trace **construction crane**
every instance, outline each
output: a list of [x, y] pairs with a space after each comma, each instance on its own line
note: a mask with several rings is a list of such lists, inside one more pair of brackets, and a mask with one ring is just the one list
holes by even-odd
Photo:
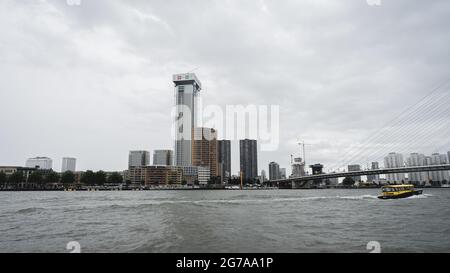
[[187, 72], [186, 74], [192, 73], [193, 72], [199, 69], [201, 67], [198, 67], [192, 70]]
[[303, 140], [298, 143], [302, 148], [303, 160], [303, 161], [306, 167], [306, 151], [305, 146], [312, 146], [312, 144], [308, 144], [304, 142], [306, 141]]

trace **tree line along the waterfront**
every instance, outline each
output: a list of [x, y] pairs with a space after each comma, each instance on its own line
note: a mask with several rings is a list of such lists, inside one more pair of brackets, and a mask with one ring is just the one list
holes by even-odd
[[[22, 172], [18, 171], [8, 176], [4, 173], [0, 171], [0, 187], [6, 188], [7, 186], [13, 187], [24, 184], [36, 187], [44, 187], [50, 185], [61, 184], [67, 186], [73, 185], [78, 182], [75, 173], [68, 171], [60, 174], [53, 171], [42, 171], [38, 170], [29, 174], [28, 177]], [[92, 172], [94, 171], [87, 171], [82, 174], [79, 182], [84, 185], [89, 186], [100, 186], [106, 184], [121, 184], [124, 182], [121, 174], [117, 172], [112, 173], [109, 175], [102, 171]]]

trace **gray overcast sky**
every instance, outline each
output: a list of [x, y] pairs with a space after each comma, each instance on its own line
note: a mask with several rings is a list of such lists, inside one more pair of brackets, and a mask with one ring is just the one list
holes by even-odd
[[[279, 150], [260, 154], [260, 169], [266, 169], [269, 161], [274, 160], [287, 167], [292, 153], [300, 153], [296, 141], [303, 139], [315, 145], [308, 147], [309, 163], [321, 162], [326, 164], [335, 161], [352, 144], [367, 138], [369, 133], [422, 97], [437, 83], [449, 78], [450, 56], [450, 1], [383, 0], [380, 7], [368, 6], [365, 0], [315, 0], [303, 1], [235, 0], [149, 1], [83, 0], [81, 6], [71, 6], [60, 0], [43, 0], [27, 1], [1, 0], [0, 9], [0, 165], [24, 165], [26, 158], [36, 156], [48, 156], [54, 159], [54, 169], [59, 170], [62, 156], [78, 157], [78, 169], [126, 170], [128, 150], [172, 148], [170, 111], [173, 104], [172, 74], [199, 68], [195, 72], [203, 83], [203, 102], [209, 104], [275, 104], [281, 107], [281, 144]], [[238, 169], [238, 149], [233, 145], [233, 173]]]

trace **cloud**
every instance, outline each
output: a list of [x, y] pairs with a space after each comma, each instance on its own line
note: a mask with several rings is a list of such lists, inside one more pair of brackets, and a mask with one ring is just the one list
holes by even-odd
[[[220, 105], [251, 104], [275, 104], [281, 107], [281, 145], [279, 151], [260, 154], [260, 169], [267, 169], [268, 162], [277, 161], [286, 167], [292, 154], [301, 154], [296, 141], [303, 139], [310, 143], [307, 158], [309, 163], [320, 162], [331, 166], [352, 144], [361, 142], [385, 122], [422, 97], [437, 83], [447, 78], [450, 59], [448, 1], [384, 1], [381, 7], [371, 7], [364, 1], [273, 1], [267, 0], [231, 1], [108, 1], [104, 0], [82, 1], [81, 6], [69, 6], [57, 0], [26, 2], [7, 0], [0, 3], [0, 121], [2, 125], [0, 137], [0, 165], [23, 165], [27, 157], [41, 155], [53, 157], [56, 164], [62, 156], [77, 156], [81, 169], [98, 169], [115, 170], [125, 169], [128, 150], [170, 148], [170, 112], [173, 102], [172, 74], [194, 70], [205, 86], [202, 92], [203, 102]], [[233, 157], [233, 173], [238, 171], [238, 150], [235, 146]]]

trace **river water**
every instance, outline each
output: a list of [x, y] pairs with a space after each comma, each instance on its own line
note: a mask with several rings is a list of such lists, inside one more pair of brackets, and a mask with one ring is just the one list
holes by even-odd
[[369, 252], [366, 245], [371, 241], [379, 242], [382, 252], [450, 252], [450, 189], [425, 189], [424, 195], [400, 200], [380, 200], [376, 199], [379, 189], [364, 190], [264, 190], [242, 191], [164, 191], [116, 192], [0, 192], [0, 252], [67, 252], [66, 245], [72, 241], [79, 242], [82, 252], [292, 252]]

